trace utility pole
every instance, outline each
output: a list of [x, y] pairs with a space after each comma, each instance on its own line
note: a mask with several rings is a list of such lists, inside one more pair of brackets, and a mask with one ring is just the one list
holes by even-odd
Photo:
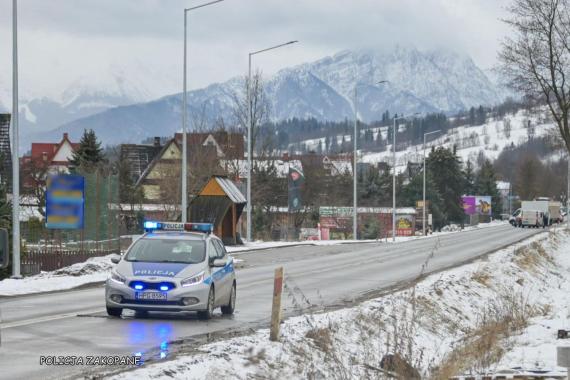
[[393, 242], [397, 241], [396, 240], [396, 144], [397, 122], [398, 118], [394, 116], [393, 137], [393, 197], [392, 220], [392, 234]]
[[18, 97], [18, 48], [17, 44], [18, 40], [17, 33], [17, 0], [13, 0], [13, 93], [12, 116], [12, 162], [13, 166], [12, 187], [12, 193], [13, 223], [12, 227], [13, 235], [13, 265], [12, 278], [21, 278], [20, 269], [20, 233], [19, 186], [19, 133], [19, 125], [18, 114], [19, 110]]
[[425, 224], [426, 218], [426, 174], [427, 170], [426, 161], [426, 138], [428, 135], [437, 133], [441, 132], [441, 130], [438, 130], [427, 133], [424, 133], [423, 150], [423, 208], [422, 206], [423, 212], [422, 226], [423, 232], [423, 236], [427, 235], [426, 234], [426, 222]]
[[187, 168], [187, 159], [188, 161], [187, 152], [187, 12], [204, 7], [224, 1], [225, 0], [216, 0], [193, 7], [184, 9], [184, 42], [183, 65], [183, 91], [182, 114], [182, 153], [181, 194], [181, 219], [182, 223], [187, 223], [187, 203], [188, 199], [187, 188], [188, 177]]
[[253, 116], [251, 87], [252, 77], [252, 57], [255, 55], [279, 48], [299, 42], [294, 40], [268, 48], [249, 53], [248, 75], [247, 84], [247, 104], [248, 108], [247, 113], [247, 164], [248, 168], [247, 187], [247, 203], [246, 207], [247, 217], [247, 241], [252, 242], [252, 199], [251, 195], [252, 175], [252, 158], [253, 160], [252, 142]]
[[[357, 167], [358, 155], [357, 144], [359, 136], [358, 129], [358, 114], [357, 110], [358, 100], [358, 95], [357, 90], [360, 84], [356, 83], [354, 90], [354, 126], [353, 161], [354, 159], [353, 166], [353, 236], [356, 241], [358, 238], [357, 232], [358, 232], [357, 205], [358, 194], [357, 193]], [[383, 84], [389, 82], [387, 80], [383, 80], [375, 83], [377, 85]]]
[[357, 153], [358, 131], [358, 124], [357, 101], [357, 91], [358, 85], [356, 85], [354, 89], [354, 111], [355, 115], [354, 124], [354, 139], [353, 146], [354, 150], [353, 155], [353, 239], [356, 240], [358, 239], [357, 230], [357, 192]]

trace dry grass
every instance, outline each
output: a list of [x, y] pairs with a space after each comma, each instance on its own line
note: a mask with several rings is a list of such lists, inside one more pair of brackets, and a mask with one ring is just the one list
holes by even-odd
[[514, 252], [513, 262], [522, 269], [531, 272], [536, 272], [540, 266], [547, 263], [550, 264], [554, 263], [554, 259], [546, 250], [541, 241], [536, 241], [526, 246], [518, 247]]
[[471, 278], [472, 280], [477, 282], [484, 286], [489, 287], [492, 277], [488, 271], [483, 267], [484, 268], [479, 267], [472, 275]]
[[476, 328], [467, 334], [460, 344], [445, 357], [433, 372], [431, 378], [438, 380], [448, 379], [460, 373], [464, 373], [469, 370], [479, 373], [500, 360], [507, 350], [508, 338], [521, 332], [528, 324], [529, 319], [537, 315], [548, 312], [548, 306], [537, 307], [529, 304], [524, 296], [520, 293], [515, 293], [503, 289], [498, 295], [495, 302], [489, 304], [487, 308], [479, 314]]
[[333, 343], [332, 338], [332, 333], [330, 327], [325, 327], [323, 328], [315, 328], [311, 329], [306, 332], [305, 337], [313, 340], [314, 344], [322, 351], [325, 353], [330, 353], [331, 347]]

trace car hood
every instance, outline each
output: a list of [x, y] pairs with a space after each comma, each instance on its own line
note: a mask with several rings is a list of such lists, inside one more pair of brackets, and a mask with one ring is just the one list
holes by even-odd
[[150, 277], [186, 278], [204, 270], [205, 264], [203, 263], [192, 264], [178, 263], [164, 263], [142, 262], [131, 262], [123, 260], [117, 265], [117, 271], [124, 276], [133, 277]]

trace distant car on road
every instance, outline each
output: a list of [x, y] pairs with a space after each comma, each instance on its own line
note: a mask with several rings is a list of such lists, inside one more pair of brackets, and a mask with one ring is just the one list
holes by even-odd
[[236, 295], [236, 280], [233, 258], [228, 255], [222, 241], [211, 233], [214, 227], [210, 224], [190, 223], [177, 223], [146, 221], [144, 225], [146, 233], [130, 246], [122, 259], [118, 255], [111, 260], [117, 265], [106, 282], [105, 294], [107, 313], [111, 316], [120, 316], [123, 309], [130, 309], [140, 313], [151, 311], [197, 311], [200, 319], [210, 319], [216, 307], [221, 307], [222, 314], [233, 314], [235, 309]]
[[519, 207], [509, 218], [509, 223], [513, 226], [517, 227], [518, 225], [518, 221], [517, 219], [522, 211], [521, 207], [520, 209]]

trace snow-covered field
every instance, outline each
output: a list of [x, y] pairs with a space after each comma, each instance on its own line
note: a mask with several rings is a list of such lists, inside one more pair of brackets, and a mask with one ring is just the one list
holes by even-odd
[[[98, 283], [105, 281], [113, 267], [109, 256], [92, 258], [85, 262], [77, 264], [51, 272], [45, 272], [19, 280], [11, 279], [0, 280], [0, 296], [12, 296], [45, 292], [66, 290], [89, 284]], [[376, 242], [378, 240], [329, 240], [327, 241], [270, 242], [258, 241], [241, 246], [227, 247], [228, 252], [234, 256], [246, 252], [276, 248], [290, 247], [303, 245], [322, 246], [357, 243]], [[499, 221], [465, 228], [463, 231], [468, 231], [473, 229], [494, 227], [506, 223]], [[427, 237], [435, 237], [445, 234], [461, 232], [457, 227], [452, 226], [447, 231], [435, 233]], [[416, 239], [423, 238], [421, 235], [411, 237], [396, 237], [396, 243]], [[382, 240], [382, 242], [392, 243], [392, 239]]]
[[[269, 330], [263, 329], [252, 334], [197, 347], [187, 356], [181, 355], [167, 362], [149, 363], [131, 372], [117, 374], [113, 379], [167, 379], [174, 378], [197, 379], [212, 377], [235, 379], [264, 378], [378, 378], [382, 375], [381, 360], [385, 354], [396, 354], [416, 368], [422, 376], [437, 375], [447, 378], [456, 374], [489, 372], [515, 374], [543, 371], [550, 375], [563, 376], [566, 370], [556, 366], [556, 346], [566, 342], [557, 340], [557, 329], [570, 328], [570, 234], [560, 230], [556, 232], [545, 232], [473, 263], [429, 276], [411, 287], [363, 303], [355, 307], [317, 314], [308, 314], [286, 320], [282, 325], [281, 343], [269, 342]], [[285, 286], [286, 295], [302, 304], [302, 294]], [[437, 238], [433, 251], [425, 256], [437, 255]]]

